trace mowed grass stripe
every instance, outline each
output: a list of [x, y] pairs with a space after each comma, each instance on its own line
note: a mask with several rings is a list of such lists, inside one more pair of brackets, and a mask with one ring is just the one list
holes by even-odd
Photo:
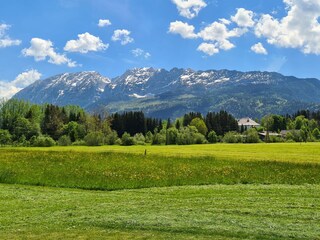
[[[48, 186], [104, 190], [111, 190], [156, 187], [189, 185], [230, 184], [320, 184], [320, 163], [292, 162], [249, 160], [251, 161], [221, 159], [211, 156], [202, 156], [182, 157], [153, 154], [148, 155], [124, 153], [73, 151], [25, 151], [2, 150], [0, 152], [0, 183], [11, 183]], [[162, 147], [164, 152], [167, 147]]]
[[0, 184], [0, 239], [30, 239], [72, 239], [76, 238], [85, 239], [198, 239], [319, 239], [320, 233], [320, 185], [293, 186], [289, 185], [235, 185], [231, 186], [221, 185], [210, 186], [155, 188], [136, 190], [128, 190], [107, 192], [64, 189]]

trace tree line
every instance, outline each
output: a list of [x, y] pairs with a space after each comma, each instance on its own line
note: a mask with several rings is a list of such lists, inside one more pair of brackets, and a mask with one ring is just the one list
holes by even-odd
[[269, 115], [261, 119], [261, 127], [253, 129], [246, 129], [239, 127], [236, 119], [230, 114], [225, 111], [215, 112], [210, 112], [203, 116], [200, 112], [190, 112], [175, 120], [169, 119], [164, 120], [156, 118], [146, 117], [143, 112], [132, 112], [116, 113], [110, 115], [104, 112], [90, 114], [77, 106], [69, 106], [61, 107], [50, 104], [38, 105], [15, 99], [0, 102], [0, 145], [26, 146], [81, 145], [112, 145], [157, 144], [161, 145], [170, 144], [195, 144], [225, 142], [235, 143], [242, 142], [251, 143], [260, 141], [258, 133], [265, 130], [278, 133], [282, 130], [287, 130], [286, 137], [272, 137], [268, 141], [316, 141], [320, 139], [319, 125], [320, 121], [320, 112], [300, 111], [292, 115]]

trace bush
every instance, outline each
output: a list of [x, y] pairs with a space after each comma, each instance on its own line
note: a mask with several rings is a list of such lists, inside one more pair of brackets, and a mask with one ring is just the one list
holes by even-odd
[[152, 143], [153, 137], [153, 136], [152, 132], [148, 131], [146, 134], [145, 138], [145, 142], [148, 143]]
[[122, 145], [122, 141], [119, 137], [115, 142], [115, 145]]
[[177, 139], [179, 132], [176, 128], [172, 127], [172, 128], [167, 129], [166, 136], [166, 144], [171, 145], [177, 144]]
[[49, 136], [39, 136], [32, 139], [32, 146], [37, 147], [51, 147], [56, 145], [56, 142]]
[[115, 145], [117, 141], [119, 138], [117, 132], [113, 130], [111, 133], [106, 136], [106, 144], [111, 145]]
[[208, 142], [211, 143], [217, 143], [218, 141], [218, 137], [215, 131], [210, 131], [208, 135]]
[[166, 131], [165, 129], [161, 129], [159, 133], [155, 132], [155, 135], [154, 133], [153, 138], [152, 145], [164, 145], [166, 142]]
[[83, 140], [78, 140], [74, 142], [73, 141], [72, 146], [86, 146], [86, 142]]
[[88, 134], [87, 134], [84, 139], [86, 145], [89, 146], [102, 146], [104, 143], [104, 136], [102, 132], [92, 132]]
[[198, 132], [198, 131], [196, 127], [192, 126], [187, 126], [189, 127], [181, 127], [178, 134], [177, 139], [177, 144], [181, 145], [200, 144], [205, 143], [206, 141], [205, 136]]
[[269, 142], [273, 143], [277, 143], [284, 142], [284, 139], [282, 137], [274, 136], [269, 136]]
[[286, 134], [286, 139], [287, 143], [288, 141], [293, 142], [291, 141], [296, 142], [302, 142], [303, 138], [302, 140], [300, 133], [300, 130], [292, 130]]
[[258, 133], [256, 129], [252, 128], [248, 130], [245, 133], [246, 139], [245, 137], [245, 142], [248, 143], [258, 143], [260, 141]]
[[132, 138], [129, 133], [125, 132], [122, 136], [121, 141], [122, 141], [122, 145], [126, 146], [130, 146], [135, 144], [133, 136]]
[[64, 135], [60, 137], [58, 141], [58, 145], [61, 146], [70, 146], [72, 144], [71, 140], [69, 136]]
[[145, 138], [143, 134], [142, 133], [138, 133], [134, 135], [133, 140], [134, 138], [134, 143], [137, 145], [145, 145]]
[[10, 145], [12, 142], [12, 136], [9, 132], [8, 130], [4, 130], [0, 129], [0, 145]]
[[319, 140], [320, 138], [320, 132], [318, 128], [315, 128], [312, 133], [313, 137], [317, 140]]
[[240, 143], [242, 142], [242, 138], [240, 134], [236, 132], [232, 131], [231, 132], [227, 132], [224, 136], [222, 140], [223, 142], [228, 143]]
[[197, 117], [198, 118], [195, 118], [191, 121], [190, 126], [193, 126], [197, 128], [198, 132], [202, 134], [202, 135], [206, 135], [208, 131], [207, 127], [205, 123], [202, 119]]

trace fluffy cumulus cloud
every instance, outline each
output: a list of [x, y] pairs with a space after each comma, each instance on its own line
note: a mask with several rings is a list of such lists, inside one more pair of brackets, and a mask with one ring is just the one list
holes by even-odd
[[213, 23], [209, 25], [197, 34], [205, 41], [210, 41], [218, 44], [220, 48], [224, 50], [228, 50], [236, 46], [229, 41], [230, 38], [239, 37], [243, 35], [243, 34], [247, 32], [247, 29], [243, 28], [240, 28], [228, 29], [226, 25], [220, 22], [213, 22]]
[[169, 32], [174, 34], [178, 34], [182, 36], [181, 37], [188, 39], [196, 38], [198, 37], [196, 33], [195, 35], [195, 27], [186, 23], [184, 23], [180, 21], [170, 22]]
[[115, 30], [111, 39], [113, 40], [111, 41], [120, 41], [121, 45], [126, 45], [133, 42], [135, 40], [130, 36], [131, 32], [125, 29], [118, 29], [116, 30]]
[[7, 34], [7, 30], [10, 29], [11, 26], [6, 24], [0, 24], [0, 48], [4, 48], [12, 46], [16, 46], [21, 44], [21, 41], [19, 40], [15, 40], [10, 38]]
[[217, 48], [216, 44], [208, 43], [204, 43], [200, 44], [198, 48], [197, 49], [197, 50], [202, 52], [210, 56], [215, 55], [213, 54], [219, 53], [219, 48]]
[[151, 55], [150, 53], [145, 51], [145, 50], [139, 48], [135, 48], [137, 49], [134, 49], [131, 51], [134, 57], [141, 57], [147, 59], [152, 56]]
[[254, 13], [251, 11], [247, 10], [243, 8], [239, 8], [238, 10], [237, 8], [237, 13], [233, 16], [231, 18], [232, 21], [236, 23], [239, 27], [253, 27], [255, 23], [253, 19]]
[[197, 16], [201, 10], [202, 9], [206, 7], [208, 5], [202, 0], [172, 0], [172, 2], [176, 5], [180, 15], [189, 19], [191, 19]]
[[14, 81], [8, 82], [0, 81], [0, 98], [4, 98], [8, 99], [10, 98], [16, 93], [41, 78], [41, 73], [40, 73], [36, 70], [29, 70], [18, 75]]
[[304, 54], [320, 54], [320, 26], [319, 22], [320, 14], [320, 0], [284, 0], [284, 2], [287, 6], [287, 15], [281, 19], [276, 19], [268, 14], [263, 14], [258, 21], [255, 28], [255, 33], [257, 37], [265, 37], [269, 44], [275, 45], [279, 47], [300, 49]]
[[38, 38], [32, 38], [30, 42], [31, 46], [22, 50], [22, 54], [27, 57], [33, 57], [37, 61], [43, 61], [47, 59], [49, 60], [47, 61], [51, 63], [57, 65], [66, 64], [70, 67], [74, 67], [78, 65], [73, 61], [69, 59], [63, 54], [58, 54], [53, 47], [53, 43], [49, 40], [46, 40]]
[[[249, 31], [249, 27], [254, 27], [253, 12], [241, 8], [237, 10], [237, 13], [233, 16], [231, 16], [231, 20], [224, 18], [219, 19], [219, 20], [207, 25], [198, 32], [195, 32], [195, 27], [186, 23], [179, 21], [171, 22], [169, 28], [169, 33], [175, 34], [179, 34], [182, 38], [189, 39], [202, 39], [204, 42], [199, 46], [197, 50], [202, 52], [211, 56], [223, 50], [227, 51], [235, 47], [235, 46], [231, 41], [232, 38], [236, 38], [240, 37]], [[239, 26], [231, 26], [232, 22], [234, 22]]]
[[64, 48], [65, 51], [72, 52], [87, 53], [90, 51], [94, 51], [94, 52], [106, 50], [107, 49], [109, 45], [108, 44], [104, 44], [100, 38], [92, 35], [87, 32], [86, 33], [80, 34], [78, 35], [78, 39], [76, 40], [71, 40], [67, 42]]
[[262, 42], [261, 44], [260, 42], [256, 44], [251, 47], [251, 50], [256, 53], [259, 54], [267, 55], [268, 53], [267, 51], [262, 44]]
[[111, 21], [107, 19], [100, 19], [98, 23], [99, 28], [100, 27], [104, 27], [109, 26], [111, 25]]

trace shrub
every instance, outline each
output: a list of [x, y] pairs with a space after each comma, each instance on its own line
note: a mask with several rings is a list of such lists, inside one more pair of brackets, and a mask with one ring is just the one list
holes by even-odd
[[292, 130], [286, 134], [286, 139], [287, 143], [288, 141], [293, 142], [291, 141], [296, 142], [302, 142], [302, 139], [300, 134], [300, 130]]
[[258, 133], [256, 129], [252, 128], [248, 130], [245, 133], [246, 139], [245, 137], [245, 142], [248, 143], [258, 143], [260, 141]]
[[236, 132], [232, 131], [231, 132], [227, 132], [224, 136], [222, 140], [223, 142], [228, 143], [240, 143], [242, 142], [242, 138], [240, 134]]
[[196, 127], [192, 126], [187, 126], [189, 127], [181, 127], [177, 138], [177, 144], [181, 145], [200, 144], [205, 143], [206, 141], [205, 137], [200, 133], [198, 131]]
[[319, 140], [320, 138], [320, 132], [318, 128], [315, 128], [312, 133], [312, 134], [316, 140]]
[[134, 138], [134, 143], [137, 145], [145, 145], [145, 138], [143, 134], [142, 133], [138, 133], [134, 135], [133, 140]]
[[208, 139], [209, 143], [217, 143], [218, 141], [218, 137], [215, 131], [210, 131], [208, 135]]
[[12, 136], [9, 132], [8, 130], [4, 130], [0, 129], [0, 145], [8, 145], [12, 143]]
[[51, 147], [56, 145], [56, 142], [49, 136], [39, 136], [32, 139], [32, 146], [37, 147]]
[[117, 132], [113, 130], [111, 133], [106, 136], [106, 144], [111, 145], [115, 145], [117, 141], [119, 138]]
[[84, 139], [85, 142], [87, 146], [102, 146], [104, 143], [104, 136], [102, 132], [92, 132], [88, 134], [87, 134]]
[[73, 141], [72, 146], [86, 146], [86, 142], [83, 140], [78, 140], [74, 142]]
[[176, 128], [172, 127], [172, 128], [167, 129], [166, 136], [166, 144], [170, 145], [171, 144], [177, 144], [177, 139], [179, 132]]
[[167, 130], [163, 129], [161, 130], [159, 131], [161, 132], [155, 132], [154, 136], [153, 134], [153, 139], [152, 144], [155, 145], [164, 145], [166, 142], [166, 131]]
[[71, 140], [69, 136], [64, 135], [60, 137], [58, 141], [58, 145], [61, 146], [70, 146], [72, 144]]
[[198, 118], [195, 118], [191, 121], [190, 126], [193, 126], [197, 128], [198, 132], [202, 134], [202, 135], [206, 135], [208, 131], [207, 127], [205, 123], [201, 118], [197, 117]]
[[119, 137], [115, 142], [115, 145], [122, 145], [122, 141]]
[[126, 146], [130, 146], [135, 144], [133, 136], [132, 138], [129, 133], [125, 132], [122, 136], [121, 141], [122, 141], [122, 145]]
[[148, 131], [146, 134], [145, 138], [145, 142], [148, 143], [152, 143], [153, 137], [153, 136], [152, 132]]

